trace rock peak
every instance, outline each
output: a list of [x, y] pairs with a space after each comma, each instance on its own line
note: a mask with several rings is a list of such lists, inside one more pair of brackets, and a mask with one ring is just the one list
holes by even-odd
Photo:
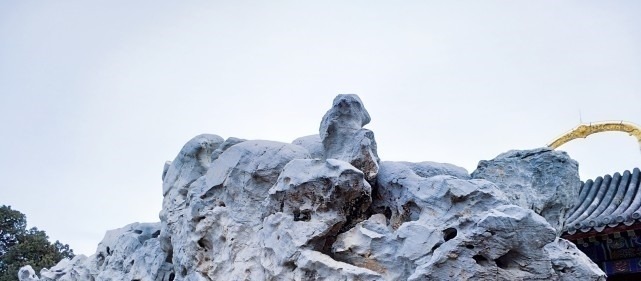
[[377, 148], [373, 131], [361, 128], [371, 121], [369, 114], [358, 96], [353, 94], [341, 94], [336, 97], [333, 102], [332, 108], [327, 111], [322, 120], [319, 131], [320, 138], [324, 149], [324, 157], [327, 159], [338, 159], [349, 163], [365, 173], [366, 180], [373, 182], [378, 172], [378, 164], [380, 161], [377, 154]]
[[[325, 138], [330, 133], [334, 130], [356, 130], [361, 128], [370, 122], [371, 118], [364, 106], [360, 98], [354, 94], [340, 94], [334, 98], [332, 107], [324, 116], [322, 120], [319, 132], [321, 138]], [[329, 128], [332, 126], [336, 126], [338, 128]]]

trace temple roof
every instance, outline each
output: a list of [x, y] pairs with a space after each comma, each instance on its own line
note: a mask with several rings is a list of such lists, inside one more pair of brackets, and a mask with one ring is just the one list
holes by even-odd
[[618, 173], [597, 178], [593, 180], [588, 180], [583, 183], [579, 195], [579, 202], [569, 213], [564, 230], [570, 234], [574, 234], [578, 230], [582, 232], [587, 232], [593, 229], [600, 233], [606, 227], [614, 227], [623, 224], [629, 226], [637, 221], [641, 220], [641, 190], [639, 186], [641, 171], [636, 167], [632, 172], [626, 171], [622, 174]]

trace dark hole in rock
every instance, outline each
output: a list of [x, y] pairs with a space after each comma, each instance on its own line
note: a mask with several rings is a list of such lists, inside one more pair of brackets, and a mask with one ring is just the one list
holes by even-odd
[[134, 265], [135, 261], [136, 260], [131, 260], [130, 265]]
[[342, 223], [338, 223], [333, 226], [327, 231], [327, 235], [320, 236], [314, 239], [310, 240], [308, 244], [312, 247], [312, 249], [334, 258], [334, 255], [332, 251], [332, 246], [336, 240], [337, 235], [342, 226]]
[[226, 207], [225, 203], [221, 201], [219, 201], [218, 204], [219, 207]]
[[364, 204], [369, 204], [371, 198], [369, 194], [362, 192], [359, 196], [344, 206], [343, 209], [346, 215], [346, 220], [344, 226], [339, 230], [341, 234], [342, 233], [352, 228], [359, 222], [363, 220], [367, 217], [367, 210], [363, 208]]
[[297, 265], [293, 261], [289, 261], [285, 263], [284, 264], [285, 267], [291, 269], [289, 270], [293, 271], [297, 269]]
[[305, 270], [304, 279], [305, 280], [318, 280], [316, 271], [310, 270]]
[[172, 281], [175, 279], [175, 273], [172, 272], [171, 274], [170, 272], [169, 279], [167, 280]]
[[187, 274], [187, 268], [183, 266], [181, 269], [181, 276], [185, 277]]
[[405, 222], [410, 221], [414, 221], [418, 220], [421, 212], [421, 210], [418, 205], [414, 202], [410, 201], [408, 202], [402, 206], [404, 214], [403, 215], [403, 221]]
[[388, 207], [386, 207], [384, 211], [384, 214], [388, 221], [389, 220], [390, 220], [392, 216], [392, 212], [390, 208]]
[[513, 267], [518, 267], [518, 265], [515, 261], [520, 259], [521, 255], [520, 253], [514, 250], [510, 250], [505, 254], [495, 260], [496, 265], [500, 268], [504, 269], [515, 268]]
[[170, 250], [167, 254], [165, 261], [165, 262], [169, 263], [173, 263], [173, 250]]
[[110, 247], [106, 247], [106, 249], [107, 255], [111, 255]]
[[443, 231], [444, 239], [446, 241], [448, 241], [456, 237], [457, 235], [457, 230], [454, 228], [448, 228]]
[[97, 256], [98, 260], [98, 266], [102, 266], [104, 264], [105, 258], [103, 254], [101, 253], [100, 252]]
[[141, 234], [144, 232], [141, 230], [134, 230], [133, 232], [137, 234]]
[[302, 211], [297, 209], [296, 211], [295, 209], [293, 213], [294, 217], [294, 221], [309, 221], [311, 218], [311, 210], [302, 210]]
[[198, 240], [198, 245], [206, 251], [212, 248], [213, 246], [211, 242], [208, 239], [204, 238], [200, 238], [202, 239]]
[[192, 219], [192, 220], [196, 222], [199, 222], [203, 220], [204, 218], [205, 220], [205, 216], [197, 216]]
[[466, 248], [469, 249], [474, 249], [474, 246], [472, 245], [468, 245], [470, 244], [466, 245]]
[[160, 234], [160, 230], [158, 230], [153, 233], [152, 234], [152, 238], [157, 238]]
[[479, 254], [472, 256], [473, 260], [474, 259], [477, 264], [484, 265], [488, 263], [489, 262], [488, 259], [483, 256]]

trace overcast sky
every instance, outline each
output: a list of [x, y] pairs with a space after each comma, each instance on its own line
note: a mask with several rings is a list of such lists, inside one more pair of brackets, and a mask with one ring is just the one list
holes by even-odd
[[[46, 230], [50, 237], [69, 244], [77, 253], [92, 254], [106, 231], [137, 221], [157, 221], [162, 202], [161, 175], [165, 160], [172, 160], [186, 141], [200, 133], [213, 133], [221, 136], [289, 142], [298, 137], [317, 133], [320, 120], [337, 93], [358, 93], [373, 119], [367, 127], [375, 132], [381, 160], [432, 161], [452, 163], [473, 171], [479, 160], [490, 159], [507, 150], [542, 147], [556, 137], [583, 122], [619, 119], [641, 124], [641, 1], [191, 1], [188, 5], [181, 1], [16, 1], [0, 0], [0, 202], [27, 214], [29, 225]], [[623, 133], [604, 133], [560, 147], [580, 162], [580, 176], [584, 179], [641, 166], [641, 154], [636, 140]]]

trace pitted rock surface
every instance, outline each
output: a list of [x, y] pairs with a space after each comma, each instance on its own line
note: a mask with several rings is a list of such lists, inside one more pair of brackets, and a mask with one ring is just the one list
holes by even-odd
[[491, 160], [480, 161], [476, 170], [471, 174], [474, 179], [484, 179], [494, 182], [501, 190], [507, 194], [513, 204], [534, 210], [538, 214], [544, 217], [560, 234], [563, 228], [567, 214], [573, 207], [579, 195], [581, 185], [578, 173], [578, 163], [569, 157], [565, 152], [552, 150], [548, 147], [531, 150], [513, 150], [502, 154]]
[[136, 223], [108, 232], [94, 255], [87, 257], [81, 255], [41, 271], [39, 278], [30, 266], [23, 267], [18, 274], [21, 281], [122, 281], [301, 280], [562, 280], [605, 281], [605, 274], [571, 243], [558, 237], [558, 229], [563, 223], [579, 182], [576, 162], [563, 153], [544, 149], [510, 151], [490, 161], [482, 161], [472, 176], [464, 169], [451, 164], [428, 162], [379, 162], [373, 132], [363, 128], [371, 119], [357, 95], [339, 95], [323, 118], [318, 135], [297, 138], [292, 144], [259, 140], [227, 139], [214, 135], [200, 135], [187, 142], [174, 160], [166, 163], [162, 173], [163, 206], [159, 223], [146, 224]]

